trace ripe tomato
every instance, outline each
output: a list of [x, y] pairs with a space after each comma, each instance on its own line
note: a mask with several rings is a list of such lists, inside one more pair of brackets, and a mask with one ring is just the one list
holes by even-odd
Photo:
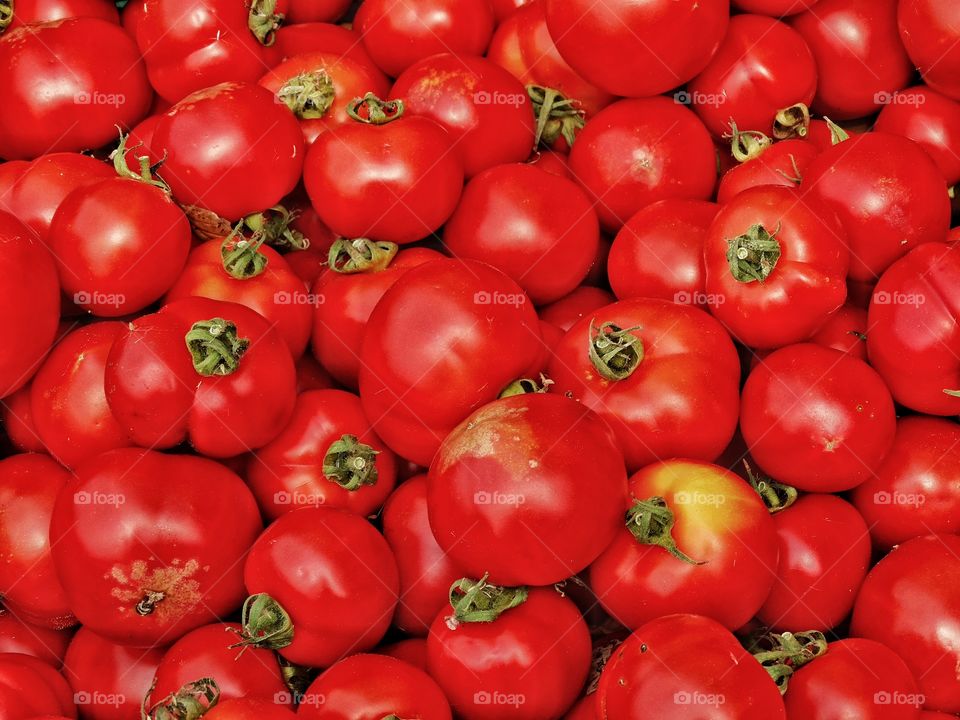
[[12, 7], [12, 16], [2, 32], [9, 32], [20, 26], [78, 17], [95, 17], [119, 25], [119, 17], [116, 6], [105, 0], [12, 0], [7, 4]]
[[139, 317], [119, 333], [108, 358], [105, 381], [111, 410], [136, 443], [145, 447], [170, 448], [188, 440], [199, 453], [224, 459], [267, 444], [282, 430], [292, 413], [295, 400], [296, 374], [290, 354], [280, 335], [258, 313], [238, 304], [193, 297], [171, 302], [156, 313]]
[[45, 448], [37, 433], [32, 416], [31, 393], [32, 386], [28, 383], [12, 394], [6, 397], [0, 405], [0, 419], [5, 433], [13, 448], [22, 452], [45, 452]]
[[73, 629], [52, 629], [25, 622], [6, 609], [0, 609], [0, 653], [19, 653], [35, 657], [58, 669], [62, 666], [64, 655], [71, 640]]
[[815, 6], [818, 0], [732, 0], [732, 6], [744, 12], [781, 17], [797, 13]]
[[351, 4], [345, 0], [291, 0], [289, 7], [284, 17], [284, 22], [293, 24], [314, 23], [331, 23], [342, 17]]
[[[615, 297], [609, 292], [601, 288], [586, 286], [580, 286], [564, 297], [540, 309], [538, 314], [542, 322], [550, 324], [565, 332], [573, 325], [588, 314], [615, 301]], [[551, 342], [548, 347], [554, 347]]]
[[956, 100], [960, 100], [960, 48], [957, 44], [960, 7], [949, 0], [901, 0], [898, 4], [898, 22], [900, 37], [912, 62], [920, 71], [926, 84]]
[[716, 177], [716, 156], [712, 141], [702, 123], [686, 107], [667, 98], [652, 98], [617, 101], [598, 113], [580, 133], [570, 153], [570, 169], [594, 202], [602, 227], [611, 232], [616, 231], [640, 209], [658, 200], [673, 198], [706, 200], [712, 195]]
[[620, 301], [592, 313], [573, 325], [556, 347], [546, 373], [554, 382], [551, 392], [568, 393], [611, 424], [630, 472], [661, 458], [681, 457], [712, 462], [726, 447], [735, 431], [738, 408], [740, 363], [732, 342], [718, 322], [697, 308], [651, 299], [636, 298]]
[[415, 717], [421, 720], [451, 720], [450, 706], [442, 691], [435, 681], [421, 669], [395, 658], [374, 654], [357, 654], [337, 662], [313, 681], [301, 699], [298, 716], [307, 720], [382, 720], [388, 717], [404, 718]]
[[379, 646], [378, 651], [385, 655], [396, 658], [425, 671], [427, 670], [427, 640], [423, 637], [415, 637], [402, 640], [386, 645]]
[[261, 528], [255, 500], [240, 478], [219, 463], [188, 455], [167, 455], [143, 449], [125, 448], [101, 454], [84, 464], [60, 494], [55, 505], [50, 531], [53, 558], [74, 614], [89, 629], [115, 642], [143, 646], [173, 641], [188, 631], [232, 611], [243, 598], [241, 560]]
[[218, 704], [202, 716], [206, 720], [295, 720], [297, 714], [283, 706], [270, 701], [252, 698], [242, 698], [229, 700]]
[[847, 353], [858, 359], [866, 361], [867, 357], [866, 343], [867, 317], [866, 310], [848, 302], [830, 316], [815, 334], [810, 337], [811, 342]]
[[856, 600], [850, 631], [852, 635], [882, 642], [902, 657], [919, 682], [926, 709], [957, 713], [960, 709], [960, 683], [956, 671], [960, 653], [951, 631], [960, 621], [960, 536], [945, 534], [911, 539], [895, 548], [870, 571]]
[[879, 375], [866, 363], [839, 351], [813, 344], [797, 344], [774, 352], [753, 369], [744, 385], [740, 426], [750, 453], [763, 470], [776, 480], [810, 492], [836, 492], [853, 488], [866, 480], [876, 470], [892, 446], [896, 425], [895, 411], [890, 394]]
[[960, 159], [954, 150], [960, 143], [960, 103], [925, 86], [914, 86], [890, 96], [886, 105], [882, 108], [874, 126], [876, 130], [909, 138], [920, 145], [933, 159], [950, 187], [960, 181]]
[[0, 716], [7, 720], [29, 720], [48, 715], [58, 720], [62, 718], [77, 718], [77, 710], [71, 690], [64, 677], [49, 665], [34, 657], [17, 653], [2, 653], [0, 657]]
[[746, 159], [723, 174], [718, 188], [717, 203], [725, 204], [738, 194], [752, 187], [774, 185], [796, 188], [800, 183], [807, 167], [820, 150], [815, 145], [804, 140], [788, 139], [775, 143], [764, 149], [757, 155]]
[[451, 589], [450, 602], [454, 613], [443, 609], [433, 622], [427, 642], [429, 672], [442, 688], [456, 713], [465, 720], [553, 720], [562, 716], [575, 700], [587, 676], [591, 651], [588, 628], [575, 604], [552, 588], [503, 588], [465, 579]]
[[803, 203], [795, 190], [777, 186], [759, 186], [740, 193], [721, 208], [704, 241], [705, 289], [711, 312], [733, 335], [750, 347], [765, 348], [779, 347], [808, 339], [845, 301], [847, 290], [845, 281], [850, 259], [843, 230], [827, 208]]
[[277, 29], [273, 44], [263, 48], [263, 55], [268, 67], [273, 67], [294, 56], [312, 52], [326, 52], [353, 58], [364, 64], [372, 64], [372, 60], [363, 47], [358, 33], [350, 27], [326, 22], [306, 22], [308, 23], [286, 24]]
[[468, 182], [459, 204], [444, 229], [444, 243], [453, 256], [486, 262], [500, 270], [517, 282], [535, 304], [545, 304], [557, 300], [575, 289], [587, 275], [596, 255], [599, 239], [598, 221], [589, 198], [573, 181], [544, 172], [531, 165], [516, 163], [489, 168]]

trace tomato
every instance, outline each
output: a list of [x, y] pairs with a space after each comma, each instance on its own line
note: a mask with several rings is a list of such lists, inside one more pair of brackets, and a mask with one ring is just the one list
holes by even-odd
[[72, 633], [72, 629], [53, 629], [25, 622], [6, 609], [0, 609], [0, 653], [19, 653], [36, 657], [57, 669], [61, 667]]
[[555, 350], [546, 373], [554, 382], [549, 391], [570, 395], [597, 413], [613, 427], [630, 472], [662, 458], [681, 457], [712, 462], [720, 454], [732, 438], [737, 419], [740, 371], [739, 359], [730, 338], [717, 321], [697, 308], [651, 299], [634, 298], [609, 305], [588, 315], [571, 327]]
[[957, 677], [956, 668], [960, 655], [952, 633], [960, 619], [960, 536], [948, 534], [910, 539], [895, 548], [870, 571], [855, 604], [850, 631], [851, 635], [881, 641], [902, 657], [918, 681], [926, 709], [957, 713], [960, 709], [960, 681]]
[[599, 226], [590, 199], [573, 181], [544, 172], [530, 165], [517, 163], [502, 165], [486, 170], [468, 182], [459, 204], [444, 229], [444, 244], [454, 256], [486, 262], [500, 270], [517, 282], [535, 304], [549, 303], [573, 291], [587, 275], [596, 255], [599, 238]]
[[314, 667], [328, 667], [344, 656], [374, 648], [388, 628], [398, 599], [398, 576], [396, 562], [386, 541], [365, 519], [355, 514], [331, 508], [309, 507], [286, 513], [267, 528], [250, 549], [244, 569], [246, 587], [250, 594], [244, 614], [245, 643], [264, 644], [275, 649], [289, 662]]
[[808, 165], [819, 152], [818, 148], [809, 141], [787, 138], [764, 149], [754, 157], [749, 157], [743, 162], [723, 174], [718, 188], [717, 203], [726, 204], [739, 193], [756, 186], [776, 185], [794, 188], [798, 186]]
[[747, 653], [732, 634], [715, 621], [701, 616], [680, 614], [661, 617], [646, 623], [614, 650], [602, 673], [598, 690], [599, 718], [610, 720], [650, 716], [684, 720], [721, 717], [725, 720], [784, 720], [787, 716], [777, 687], [760, 664]]
[[817, 332], [810, 337], [811, 342], [845, 352], [858, 359], [866, 361], [867, 357], [866, 343], [867, 317], [866, 310], [848, 302], [830, 316]]
[[206, 720], [294, 720], [298, 715], [283, 706], [260, 699], [246, 698], [229, 700], [218, 704], [202, 716]]
[[391, 97], [404, 100], [408, 112], [435, 120], [447, 130], [457, 154], [462, 158], [466, 177], [471, 177], [486, 169], [500, 164], [524, 161], [534, 145], [535, 131], [530, 99], [523, 84], [504, 69], [488, 59], [444, 53], [414, 63], [399, 76], [391, 91]]
[[29, 720], [46, 714], [58, 718], [77, 718], [77, 710], [71, 690], [64, 677], [47, 664], [34, 657], [17, 653], [2, 653], [0, 657], [0, 716], [7, 720]]
[[324, 225], [310, 203], [306, 192], [301, 183], [294, 192], [283, 200], [283, 206], [288, 210], [291, 219], [288, 227], [299, 233], [310, 242], [307, 248], [294, 248], [285, 254], [284, 258], [293, 271], [310, 287], [325, 269], [331, 246], [338, 238], [331, 230]]
[[160, 155], [167, 154], [161, 172], [179, 203], [209, 211], [231, 221], [271, 207], [292, 190], [300, 178], [304, 155], [303, 136], [295, 116], [283, 105], [275, 102], [272, 93], [260, 86], [243, 83], [223, 83], [188, 95], [165, 113], [156, 128], [151, 148]]
[[290, 422], [273, 441], [253, 453], [247, 469], [247, 479], [265, 515], [272, 520], [301, 506], [324, 505], [346, 510], [364, 516], [376, 513], [393, 489], [396, 479], [396, 458], [376, 435], [364, 414], [360, 400], [356, 395], [339, 390], [314, 390], [299, 394]]
[[907, 416], [899, 419], [893, 446], [876, 473], [853, 491], [852, 500], [869, 525], [874, 544], [883, 549], [888, 549], [909, 539], [931, 533], [956, 533], [960, 528], [960, 430], [954, 422], [943, 419], [918, 416]]
[[10, 32], [19, 26], [77, 17], [95, 17], [118, 25], [119, 17], [116, 6], [106, 0], [12, 0], [8, 4], [12, 9], [12, 17], [4, 31]]
[[107, 399], [116, 418], [136, 443], [145, 447], [170, 448], [188, 440], [198, 452], [213, 457], [226, 458], [265, 445], [278, 435], [292, 414], [295, 400], [295, 369], [285, 342], [263, 317], [242, 305], [202, 298], [187, 298], [170, 303], [157, 313], [141, 316], [118, 335], [108, 358], [106, 373]]
[[467, 57], [483, 55], [493, 33], [495, 21], [491, 4], [485, 0], [396, 0], [364, 0], [357, 11], [354, 24], [362, 39], [363, 46], [379, 67], [388, 75], [396, 77], [419, 60], [444, 52], [457, 53]]
[[608, 231], [615, 232], [640, 209], [657, 201], [670, 198], [707, 200], [712, 196], [716, 175], [716, 154], [708, 133], [696, 116], [682, 105], [667, 98], [655, 98], [617, 101], [599, 112], [580, 133], [570, 153], [570, 169], [594, 202], [602, 227]]
[[776, 480], [810, 492], [836, 492], [853, 488], [868, 479], [879, 467], [892, 445], [896, 428], [895, 410], [890, 394], [879, 375], [866, 363], [839, 351], [813, 344], [798, 344], [781, 349], [767, 357], [750, 373], [743, 390], [740, 426], [751, 455], [766, 473]]
[[31, 394], [32, 386], [28, 383], [12, 394], [6, 397], [0, 405], [0, 420], [7, 438], [14, 449], [24, 452], [45, 452], [45, 448], [37, 433], [32, 417]]
[[395, 658], [374, 654], [357, 654], [340, 661], [321, 674], [309, 687], [300, 701], [298, 716], [308, 720], [381, 720], [386, 717], [415, 717], [421, 720], [450, 720], [451, 714], [449, 703], [437, 683], [422, 670]]
[[135, 648], [115, 643], [82, 626], [73, 637], [66, 653], [63, 673], [72, 688], [74, 699], [83, 717], [92, 720], [125, 720], [139, 714], [142, 701], [150, 689], [156, 668], [165, 652], [158, 648]]
[[488, 585], [485, 580], [475, 581], [464, 579], [451, 589], [450, 602], [454, 613], [443, 609], [432, 624], [427, 642], [429, 672], [446, 694], [457, 716], [469, 720], [551, 720], [560, 717], [573, 704], [587, 676], [590, 662], [591, 647], [587, 626], [574, 603], [552, 588], [511, 589]]
[[559, 582], [583, 570], [604, 550], [620, 527], [626, 499], [626, 478], [622, 457], [609, 430], [599, 418], [565, 397], [535, 393], [509, 397], [487, 404], [466, 418], [444, 441], [430, 466], [427, 500], [431, 527], [439, 545], [460, 568], [479, 577], [488, 572], [493, 583], [509, 585], [547, 585]]
[[949, 0], [901, 0], [898, 4], [898, 25], [901, 39], [912, 62], [920, 71], [926, 84], [956, 100], [960, 100], [960, 49], [957, 45], [958, 33], [958, 23], [960, 8]]
[[778, 116], [781, 111], [801, 103], [807, 106], [813, 100], [818, 78], [814, 57], [802, 36], [786, 24], [769, 17], [757, 15], [738, 15], [731, 19], [729, 29], [717, 53], [703, 71], [687, 85], [687, 95], [694, 109], [710, 131], [718, 138], [730, 132], [733, 121], [740, 130], [758, 131], [770, 136], [776, 123], [781, 125], [785, 119]]
[[284, 22], [292, 24], [313, 23], [331, 23], [339, 19], [349, 7], [350, 3], [345, 0], [291, 0], [288, 10], [285, 14]]
[[[945, 191], [946, 185], [938, 168], [920, 146], [904, 138], [880, 132], [871, 132], [854, 137], [822, 152], [806, 169], [801, 187], [807, 198], [822, 202], [835, 211], [845, 229], [851, 254], [850, 277], [855, 280], [875, 280], [891, 264], [917, 245], [928, 242], [942, 242], [949, 226], [950, 203]], [[875, 181], [878, 177], [886, 178], [882, 184]]]
[[405, 639], [394, 643], [379, 646], [378, 652], [384, 655], [396, 658], [425, 671], [427, 670], [427, 640], [423, 637], [414, 637]]
[[[83, 17], [25, 26], [0, 36], [0, 72], [4, 77], [4, 101], [0, 109], [0, 157], [9, 159], [34, 158], [49, 152], [96, 149], [116, 138], [117, 126], [130, 127], [147, 114], [151, 95], [143, 65], [133, 41], [117, 24], [96, 18]], [[69, 65], [61, 61], [63, 57], [70, 58]]]
[[767, 15], [774, 17], [780, 17], [794, 14], [811, 8], [817, 4], [818, 0], [732, 0], [732, 5], [743, 12]]
[[[324, 52], [350, 57], [364, 64], [372, 64], [372, 60], [363, 47], [357, 32], [350, 27], [323, 22], [311, 22], [280, 26], [276, 31], [274, 44], [263, 48], [263, 55], [268, 67], [273, 67], [285, 60], [308, 52]], [[301, 0], [294, 0], [295, 4]]]
[[8, 396], [26, 384], [36, 371], [56, 336], [60, 305], [59, 285], [54, 261], [41, 242], [32, 237], [29, 229], [9, 213], [0, 211], [0, 260], [5, 270], [5, 278], [0, 288], [0, 312], [4, 316], [6, 340], [0, 353], [0, 398]]
[[748, 346], [762, 348], [780, 347], [809, 338], [846, 300], [846, 276], [850, 258], [842, 229], [828, 209], [803, 203], [797, 191], [777, 186], [760, 186], [742, 192], [722, 207], [710, 227], [704, 243], [705, 280], [704, 287], [711, 313], [735, 336]]
[[[586, 286], [580, 286], [562, 298], [541, 308], [538, 313], [541, 321], [552, 325], [564, 332], [586, 315], [613, 302], [615, 298], [610, 292], [601, 288]], [[548, 347], [553, 347], [552, 342]]]
[[13, 160], [0, 163], [0, 211], [13, 213], [12, 209], [8, 205], [12, 190], [16, 183], [24, 173], [30, 166], [30, 162], [23, 160]]
[[875, 128], [879, 131], [907, 137], [920, 145], [931, 156], [945, 178], [947, 185], [953, 185], [960, 182], [960, 160], [953, 150], [960, 142], [960, 103], [925, 86], [915, 86], [889, 96], [876, 121]]
[[385, 293], [370, 315], [360, 356], [359, 388], [364, 409], [378, 434], [390, 448], [403, 457], [426, 467], [445, 436], [474, 410], [496, 398], [507, 385], [521, 377], [537, 377], [544, 356], [535, 311], [519, 287], [499, 271], [473, 260], [433, 260], [410, 270]]

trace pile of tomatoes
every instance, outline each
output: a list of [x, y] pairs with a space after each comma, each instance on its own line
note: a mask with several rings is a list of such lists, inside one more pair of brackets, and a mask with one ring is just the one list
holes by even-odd
[[960, 227], [953, 189], [960, 181], [960, 2], [943, 0], [120, 0], [0, 0], [0, 720], [849, 720], [946, 720], [960, 715]]

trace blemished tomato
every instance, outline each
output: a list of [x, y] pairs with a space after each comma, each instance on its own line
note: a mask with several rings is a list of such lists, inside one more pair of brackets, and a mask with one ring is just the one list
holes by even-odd
[[277, 29], [273, 44], [262, 49], [268, 67], [273, 67], [288, 59], [298, 55], [314, 52], [326, 52], [353, 58], [364, 64], [372, 64], [372, 60], [363, 47], [358, 33], [350, 27], [324, 22], [311, 22], [307, 23], [285, 24]]
[[671, 198], [708, 200], [712, 195], [717, 173], [714, 147], [706, 128], [690, 110], [668, 98], [653, 97], [645, 99], [622, 100], [609, 105], [596, 115], [579, 134], [569, 156], [570, 170], [593, 200], [602, 228], [614, 233], [640, 209], [656, 201]]
[[419, 60], [444, 52], [460, 54], [467, 57], [484, 55], [494, 29], [495, 21], [492, 6], [486, 0], [366, 0], [357, 9], [354, 26], [361, 36], [364, 48], [381, 70], [394, 78]]
[[852, 501], [869, 525], [873, 541], [879, 548], [888, 549], [912, 538], [934, 533], [957, 533], [960, 529], [960, 426], [945, 419], [916, 416], [899, 418], [893, 446], [876, 473], [853, 491]]
[[[565, 332], [573, 325], [588, 314], [615, 301], [615, 297], [608, 291], [601, 288], [588, 286], [580, 286], [564, 297], [539, 309], [538, 314], [542, 322], [550, 324]], [[554, 343], [548, 343], [548, 347], [554, 347]]]
[[802, 202], [799, 193], [786, 187], [760, 186], [742, 192], [722, 207], [711, 225], [704, 242], [705, 290], [710, 311], [733, 335], [750, 347], [763, 348], [779, 347], [808, 339], [844, 302], [847, 294], [846, 277], [850, 261], [844, 231], [828, 208]]
[[356, 395], [339, 389], [306, 391], [299, 395], [289, 423], [274, 440], [253, 453], [247, 467], [247, 479], [264, 514], [271, 520], [302, 506], [321, 505], [347, 510], [362, 516], [374, 514], [392, 491], [396, 480], [396, 457], [377, 436], [363, 412], [360, 400]]
[[456, 257], [482, 261], [502, 271], [517, 283], [536, 305], [552, 302], [571, 292], [583, 281], [595, 259], [599, 238], [599, 225], [591, 201], [580, 187], [573, 181], [544, 172], [531, 165], [517, 163], [502, 165], [486, 170], [468, 182], [458, 206], [444, 228], [443, 241], [448, 250]]
[[[546, 0], [547, 25], [561, 56], [583, 77], [611, 94], [638, 97], [657, 95], [687, 82], [704, 68], [717, 50], [728, 26], [729, 0], [656, 0], [639, 4], [621, 0], [604, 0], [597, 2], [582, 0]], [[679, 37], [684, 39], [683, 43], [674, 42]]]
[[345, 658], [324, 671], [308, 688], [300, 700], [300, 708], [297, 715], [305, 720], [382, 720], [387, 717], [414, 718], [421, 720], [451, 720], [450, 705], [437, 683], [421, 669], [395, 658], [376, 654], [359, 654]]
[[[921, 243], [944, 241], [949, 224], [950, 203], [943, 177], [936, 165], [922, 147], [905, 138], [881, 132], [870, 132], [853, 137], [824, 151], [808, 165], [800, 188], [806, 199], [812, 198], [833, 209], [846, 231], [851, 257], [849, 276], [855, 280], [873, 281], [896, 260]], [[879, 177], [885, 178], [883, 183], [876, 182]]]
[[119, 25], [119, 15], [114, 4], [105, 0], [12, 0], [9, 4], [12, 8], [12, 17], [3, 32], [8, 32], [23, 25], [39, 23], [78, 17], [95, 17]]
[[[651, 464], [630, 478], [626, 528], [621, 515], [617, 536], [589, 568], [589, 584], [604, 609], [626, 627], [635, 630], [653, 619], [676, 612], [705, 615], [734, 631], [746, 623], [762, 605], [774, 581], [769, 569], [777, 567], [777, 545], [773, 520], [758, 494], [744, 480], [718, 466], [679, 460]], [[727, 593], [726, 588], [737, 587], [736, 594]]]
[[273, 94], [261, 86], [244, 83], [223, 83], [188, 95], [165, 113], [156, 128], [152, 143], [152, 150], [165, 158], [160, 176], [169, 184], [176, 199], [186, 206], [206, 210], [231, 221], [274, 206], [295, 187], [300, 177], [304, 154], [303, 135], [296, 118], [285, 105], [275, 102]]
[[960, 6], [948, 0], [901, 0], [898, 4], [898, 25], [901, 39], [911, 60], [920, 71], [926, 84], [956, 100], [960, 100], [960, 48], [957, 44], [958, 33], [957, 28], [960, 21]]
[[308, 507], [285, 513], [265, 530], [250, 549], [244, 569], [246, 588], [251, 595], [245, 609], [245, 643], [275, 648], [289, 662], [318, 668], [328, 667], [344, 656], [373, 648], [387, 631], [398, 599], [398, 575], [396, 562], [386, 540], [367, 520], [353, 513], [325, 507]]
[[630, 473], [661, 458], [681, 457], [712, 462], [728, 444], [736, 427], [739, 398], [740, 363], [732, 341], [722, 326], [705, 312], [694, 307], [653, 299], [636, 298], [617, 302], [591, 313], [572, 326], [555, 349], [546, 373], [554, 382], [549, 391], [569, 395], [597, 413], [612, 426]]
[[774, 17], [781, 17], [798, 13], [811, 8], [817, 4], [818, 0], [732, 0], [733, 7], [744, 12], [768, 15]]
[[840, 351], [807, 343], [782, 348], [767, 357], [752, 370], [743, 388], [740, 427], [751, 454], [759, 466], [774, 479], [808, 492], [834, 492], [851, 489], [868, 479], [878, 468], [892, 446], [896, 428], [895, 410], [890, 394], [879, 375], [866, 363]]
[[724, 173], [718, 186], [717, 202], [722, 205], [727, 203], [738, 194], [752, 187], [774, 185], [796, 188], [799, 184], [807, 167], [820, 150], [813, 144], [804, 140], [794, 139], [786, 139], [766, 147], [757, 155], [749, 158]]
[[146, 115], [152, 95], [142, 61], [133, 41], [118, 25], [98, 18], [83, 17], [25, 26], [0, 36], [0, 69], [5, 79], [4, 101], [0, 109], [0, 157], [8, 159], [32, 159], [49, 152], [96, 149], [116, 138], [117, 126], [129, 128]]
[[210, 457], [227, 458], [265, 445], [279, 434], [291, 416], [295, 402], [296, 374], [291, 356], [280, 334], [260, 315], [246, 307], [233, 303], [193, 297], [166, 304], [158, 313], [143, 315], [121, 329], [108, 356], [105, 380], [109, 405], [115, 417], [136, 444], [146, 447], [171, 448], [187, 440], [199, 452]]
[[64, 656], [71, 641], [73, 629], [54, 629], [28, 623], [20, 619], [7, 609], [0, 609], [0, 653], [19, 653], [35, 657], [58, 669], [62, 666]]
[[466, 176], [471, 177], [488, 168], [500, 164], [524, 161], [529, 155], [534, 144], [535, 131], [530, 99], [523, 84], [506, 70], [484, 58], [443, 53], [420, 61], [412, 65], [398, 77], [391, 91], [391, 97], [404, 100], [408, 112], [430, 118], [445, 128], [463, 163]]
[[7, 720], [29, 720], [47, 715], [57, 718], [77, 718], [77, 709], [71, 688], [61, 674], [43, 661], [31, 656], [17, 653], [2, 653], [0, 657], [0, 716]]
[[956, 671], [960, 655], [953, 631], [960, 621], [960, 535], [944, 534], [911, 539], [895, 548], [870, 571], [857, 599], [850, 628], [851, 635], [875, 640], [886, 645], [902, 657], [919, 683], [925, 709], [960, 713], [960, 683]]
[[219, 703], [201, 716], [206, 720], [294, 720], [299, 716], [286, 707], [273, 701], [253, 698], [238, 698]]
[[556, 720], [573, 704], [587, 676], [591, 653], [589, 631], [575, 603], [552, 588], [511, 589], [464, 579], [456, 592], [450, 591], [450, 604], [454, 608], [441, 610], [432, 625], [427, 642], [429, 672], [443, 690], [457, 715], [465, 720]]
[[166, 455], [149, 450], [124, 448], [101, 454], [85, 463], [58, 496], [50, 528], [52, 556], [72, 610], [85, 627], [108, 639], [130, 645], [146, 646], [173, 641], [188, 631], [233, 611], [243, 599], [242, 559], [262, 527], [255, 500], [241, 479], [219, 463], [188, 455]]
[[474, 410], [498, 397], [501, 391], [516, 379], [538, 376], [545, 353], [534, 308], [520, 288], [501, 272], [477, 261], [447, 259], [430, 261], [408, 271], [383, 296], [370, 315], [361, 352], [360, 395], [366, 413], [378, 435], [395, 453], [426, 467], [446, 435]]
[[865, 309], [853, 304], [848, 302], [831, 315], [818, 331], [809, 338], [811, 342], [845, 352], [858, 359], [866, 361], [867, 357], [866, 332], [868, 326], [867, 321], [868, 317]]
[[660, 717], [675, 720], [696, 720], [721, 717], [725, 720], [784, 720], [787, 716], [777, 687], [762, 666], [751, 657], [732, 634], [716, 621], [696, 615], [670, 615], [653, 620], [637, 630], [623, 643], [616, 648], [602, 673], [598, 690], [599, 717], [603, 720], [619, 720], [623, 718]]
[[817, 84], [817, 70], [812, 53], [800, 34], [784, 23], [769, 17], [757, 15], [738, 15], [731, 19], [729, 28], [717, 53], [703, 71], [687, 84], [687, 94], [694, 109], [710, 131], [717, 137], [730, 133], [732, 121], [739, 130], [759, 131], [767, 135], [772, 133], [780, 111], [800, 103], [807, 105], [813, 100]]
[[469, 416], [445, 438], [430, 467], [427, 493], [430, 524], [439, 545], [456, 564], [477, 578], [487, 573], [492, 583], [507, 585], [547, 585], [565, 580], [583, 570], [605, 549], [620, 528], [626, 501], [626, 471], [612, 433], [599, 417], [569, 399], [559, 395], [532, 393], [507, 397], [488, 404]]

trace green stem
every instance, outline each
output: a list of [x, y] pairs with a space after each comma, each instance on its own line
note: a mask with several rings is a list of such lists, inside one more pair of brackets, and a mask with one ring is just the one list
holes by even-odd
[[762, 132], [753, 130], [739, 130], [735, 122], [730, 120], [731, 155], [739, 162], [744, 162], [755, 158], [774, 142]]
[[828, 648], [828, 644], [822, 632], [817, 631], [795, 632], [768, 633], [758, 638], [749, 650], [771, 677], [782, 694], [786, 693], [790, 677], [798, 669], [826, 652]]
[[744, 234], [728, 241], [727, 259], [731, 272], [736, 280], [744, 283], [757, 281], [764, 282], [774, 269], [781, 255], [780, 243], [776, 239], [780, 226], [771, 234], [761, 224], [751, 225]]
[[743, 464], [748, 476], [748, 481], [761, 498], [771, 514], [780, 512], [791, 506], [798, 499], [798, 491], [794, 487], [765, 478], [755, 473], [745, 459]]
[[[282, 679], [294, 698], [299, 698], [303, 697], [316, 674], [313, 669], [304, 666], [293, 664], [278, 654], [276, 657], [279, 665]], [[234, 628], [228, 627], [227, 630], [231, 630]]]
[[642, 362], [644, 355], [644, 347], [640, 337], [632, 333], [640, 328], [640, 326], [623, 329], [611, 322], [603, 322], [595, 332], [592, 320], [590, 326], [590, 343], [588, 351], [589, 358], [601, 376], [609, 380], [616, 381], [628, 378]]
[[664, 498], [660, 497], [652, 497], [645, 500], [635, 500], [633, 505], [626, 513], [626, 527], [638, 542], [647, 545], [655, 545], [663, 548], [676, 558], [689, 564], [696, 565], [705, 564], [705, 561], [694, 560], [679, 549], [672, 535], [675, 519]]
[[541, 145], [552, 146], [561, 136], [571, 148], [578, 132], [585, 126], [584, 113], [578, 101], [567, 98], [554, 89], [537, 85], [528, 85], [526, 89], [531, 100], [536, 124], [534, 151]]
[[220, 250], [223, 269], [233, 278], [243, 280], [251, 278], [261, 274], [266, 269], [268, 262], [268, 257], [259, 250], [266, 238], [265, 233], [255, 233], [251, 239], [240, 234], [244, 226], [244, 220], [236, 225], [228, 236], [223, 239]]
[[[368, 92], [362, 97], [354, 98], [346, 108], [346, 112], [353, 120], [367, 124], [380, 125], [399, 119], [404, 114], [404, 102], [400, 99], [386, 101], [382, 100], [372, 92]], [[361, 115], [360, 110], [365, 109], [367, 114]]]
[[118, 175], [125, 178], [135, 180], [158, 188], [168, 193], [172, 192], [167, 183], [160, 178], [154, 176], [154, 168], [151, 164], [148, 154], [137, 156], [140, 172], [132, 171], [127, 162], [127, 155], [144, 145], [142, 143], [132, 148], [127, 148], [128, 134], [120, 133], [120, 137], [117, 147], [109, 156], [113, 161], [114, 168]]
[[836, 145], [849, 139], [851, 135], [841, 127], [834, 122], [829, 117], [824, 116], [824, 121], [826, 122], [831, 133], [831, 139], [832, 145]]
[[306, 250], [310, 244], [309, 240], [291, 225], [298, 215], [297, 211], [289, 211], [282, 205], [278, 204], [260, 212], [252, 214], [244, 218], [243, 222], [246, 228], [255, 235], [263, 234], [265, 244], [278, 249], [299, 250]]
[[195, 322], [185, 336], [185, 341], [192, 358], [195, 370], [202, 376], [230, 375], [238, 369], [241, 358], [250, 345], [249, 339], [238, 337], [235, 323], [220, 318], [214, 318], [209, 320]]
[[331, 245], [328, 255], [328, 264], [331, 270], [344, 274], [376, 272], [386, 269], [398, 252], [398, 244], [384, 241], [378, 242], [365, 238], [358, 238], [351, 240], [340, 238]]
[[141, 719], [146, 720], [197, 720], [217, 704], [220, 698], [220, 689], [213, 678], [202, 678], [186, 684], [175, 693], [171, 694], [148, 708], [147, 704], [153, 688], [148, 692], [141, 705]]
[[952, 389], [946, 389], [946, 388], [942, 390], [946, 394], [952, 397], [960, 397], [960, 390]]
[[369, 445], [360, 442], [356, 436], [345, 433], [340, 439], [332, 443], [325, 454], [322, 471], [327, 478], [349, 491], [354, 491], [366, 485], [376, 485], [378, 474], [376, 466], [376, 456], [380, 453]]
[[14, 10], [13, 4], [15, 0], [0, 0], [0, 34], [2, 34], [12, 22], [13, 18]]
[[323, 117], [332, 105], [335, 96], [333, 83], [325, 70], [320, 69], [312, 72], [301, 73], [288, 80], [279, 90], [277, 94], [278, 98], [283, 101], [298, 118], [305, 119], [317, 119]]
[[248, 596], [242, 607], [241, 616], [242, 631], [238, 631], [242, 639], [229, 647], [255, 647], [277, 650], [288, 646], [292, 643], [294, 635], [294, 627], [290, 616], [279, 603], [266, 593]]
[[454, 630], [460, 623], [493, 622], [503, 613], [524, 603], [528, 596], [528, 589], [524, 587], [508, 588], [487, 583], [488, 574], [485, 574], [478, 582], [465, 577], [453, 583], [449, 591], [449, 601], [454, 613], [446, 619], [448, 627]]
[[502, 398], [525, 394], [539, 394], [546, 393], [550, 385], [554, 385], [554, 382], [541, 373], [539, 381], [531, 378], [521, 378], [514, 381], [505, 387], [498, 396]]
[[248, 17], [248, 27], [261, 44], [269, 47], [274, 43], [276, 32], [285, 17], [282, 13], [276, 13], [276, 0], [252, 0]]
[[773, 129], [773, 137], [778, 140], [796, 137], [802, 138], [807, 136], [810, 120], [810, 113], [808, 107], [803, 103], [796, 104], [779, 110], [774, 118]]

